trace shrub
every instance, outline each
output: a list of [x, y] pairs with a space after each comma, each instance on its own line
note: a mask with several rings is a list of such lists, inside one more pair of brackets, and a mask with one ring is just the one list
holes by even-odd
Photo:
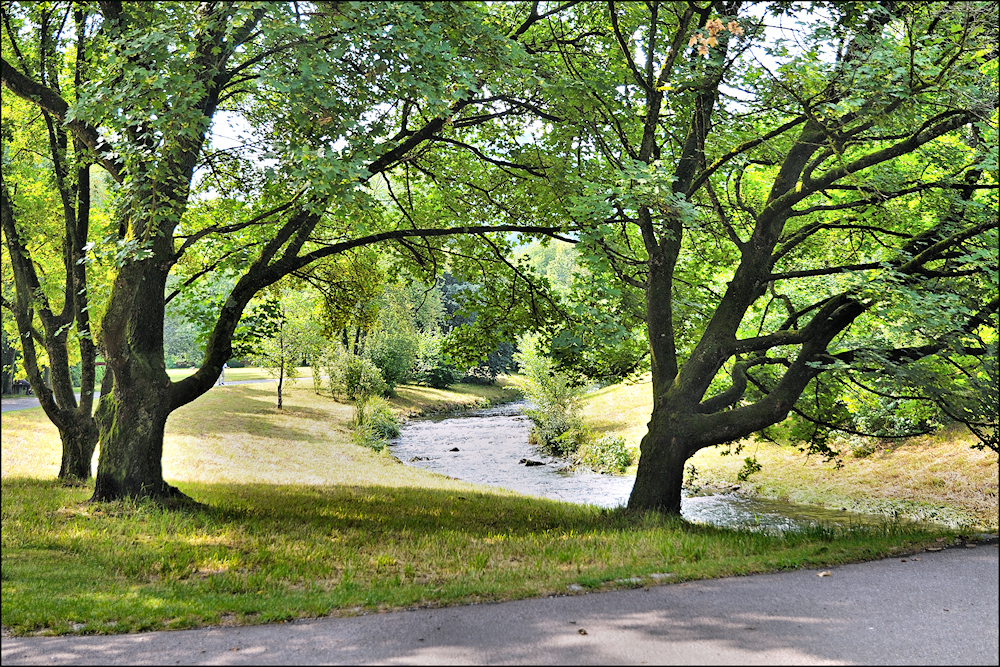
[[428, 368], [421, 370], [418, 376], [418, 381], [431, 387], [439, 389], [445, 389], [454, 384], [460, 379], [460, 375], [454, 365], [448, 364], [442, 362]]
[[576, 463], [586, 466], [598, 472], [617, 473], [624, 473], [634, 460], [634, 451], [627, 447], [623, 437], [609, 434], [596, 439], [592, 439], [584, 444], [578, 449], [575, 459]]
[[544, 408], [528, 409], [524, 413], [533, 421], [534, 425], [529, 435], [529, 442], [543, 448], [553, 455], [562, 456], [568, 456], [572, 454], [582, 445], [589, 440], [589, 434], [586, 427], [581, 418], [573, 414], [569, 414], [559, 406], [548, 406]]
[[418, 356], [419, 342], [418, 336], [415, 331], [402, 329], [398, 331], [379, 331], [368, 340], [366, 355], [381, 373], [389, 391], [393, 390], [395, 386], [408, 380], [412, 377]]
[[522, 339], [521, 350], [516, 357], [523, 375], [520, 387], [528, 399], [535, 405], [525, 413], [535, 424], [529, 440], [557, 455], [569, 455], [590, 438], [579, 415], [581, 390], [573, 385], [569, 376], [554, 369], [552, 361], [538, 350], [538, 337], [526, 336]]
[[493, 385], [500, 374], [510, 371], [517, 370], [514, 347], [512, 344], [504, 342], [499, 344], [498, 348], [487, 355], [486, 359], [479, 362], [476, 366], [469, 368], [461, 380], [467, 383], [481, 385]]
[[352, 441], [356, 444], [380, 451], [386, 447], [391, 439], [399, 436], [400, 430], [400, 419], [392, 410], [390, 405], [386, 399], [380, 396], [372, 396], [357, 402], [355, 409], [355, 414], [353, 424]]
[[329, 383], [331, 394], [336, 398], [343, 400], [359, 400], [373, 396], [383, 396], [389, 389], [380, 369], [369, 359], [352, 354], [337, 346], [327, 356]]
[[447, 362], [441, 348], [442, 337], [431, 334], [420, 334], [418, 355], [415, 374], [416, 381], [434, 388], [444, 389], [458, 381], [461, 377], [455, 366]]

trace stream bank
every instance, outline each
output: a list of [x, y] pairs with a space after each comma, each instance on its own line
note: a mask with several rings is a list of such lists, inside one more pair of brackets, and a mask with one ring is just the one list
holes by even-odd
[[[603, 474], [570, 469], [566, 460], [547, 456], [527, 441], [532, 422], [521, 413], [525, 403], [521, 401], [483, 409], [411, 419], [403, 427], [399, 438], [391, 443], [390, 451], [403, 463], [469, 482], [508, 489], [529, 495], [563, 501], [612, 508], [626, 505], [635, 477]], [[682, 515], [690, 521], [767, 531], [786, 531], [821, 524], [845, 527], [891, 523], [894, 518], [878, 514], [864, 514], [745, 495], [730, 489], [726, 491], [687, 493], [682, 500]]]

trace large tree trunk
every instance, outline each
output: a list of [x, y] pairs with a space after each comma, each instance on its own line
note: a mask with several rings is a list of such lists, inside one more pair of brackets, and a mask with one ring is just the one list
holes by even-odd
[[92, 501], [105, 501], [123, 498], [165, 498], [180, 494], [177, 489], [166, 484], [163, 479], [161, 462], [164, 430], [168, 415], [165, 392], [156, 390], [152, 383], [139, 381], [127, 386], [124, 382], [116, 381], [113, 393], [101, 399], [98, 414], [102, 427], [99, 467]]
[[[100, 427], [100, 455], [93, 501], [104, 501], [122, 498], [166, 498], [180, 493], [163, 481], [161, 461], [165, 425], [171, 410], [170, 381], [165, 368], [163, 345], [164, 290], [167, 272], [165, 263], [157, 262], [155, 249], [152, 258], [135, 261], [123, 267], [115, 283], [110, 305], [103, 321], [103, 337], [107, 360], [107, 372], [112, 374], [105, 382], [96, 417]], [[160, 241], [160, 258], [165, 254], [165, 243]]]
[[649, 425], [649, 429], [640, 446], [641, 453], [635, 482], [628, 504], [629, 509], [654, 510], [672, 514], [680, 514], [684, 465], [690, 455], [692, 442], [689, 431], [684, 427], [679, 415], [671, 414], [667, 407], [661, 406], [654, 409]]

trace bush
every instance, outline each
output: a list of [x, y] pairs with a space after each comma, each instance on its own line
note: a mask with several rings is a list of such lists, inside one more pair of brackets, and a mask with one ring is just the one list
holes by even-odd
[[428, 368], [420, 369], [417, 378], [418, 382], [434, 388], [445, 389], [456, 383], [460, 379], [460, 375], [454, 365], [448, 364], [442, 362]]
[[505, 342], [499, 344], [498, 348], [488, 354], [485, 360], [481, 361], [474, 367], [469, 368], [461, 380], [467, 383], [481, 385], [494, 385], [499, 374], [517, 370], [517, 363], [515, 359], [515, 350], [513, 345]]
[[385, 398], [378, 396], [372, 396], [358, 402], [355, 408], [355, 414], [353, 424], [352, 441], [356, 444], [380, 451], [386, 447], [391, 439], [399, 436], [400, 430], [400, 421]]
[[380, 369], [370, 360], [350, 353], [337, 346], [327, 354], [327, 366], [328, 378], [331, 394], [341, 400], [361, 400], [368, 397], [385, 395], [389, 389]]
[[366, 355], [380, 371], [389, 391], [393, 390], [395, 386], [409, 380], [412, 376], [418, 358], [419, 340], [415, 331], [405, 330], [397, 331], [381, 331], [372, 336], [367, 344]]
[[419, 348], [415, 374], [416, 381], [434, 388], [443, 389], [459, 381], [460, 376], [455, 366], [447, 362], [445, 357], [441, 350], [442, 337], [431, 334], [421, 334], [419, 342]]
[[624, 473], [634, 460], [634, 451], [628, 448], [623, 437], [609, 434], [585, 443], [578, 449], [575, 459], [576, 463], [590, 468], [598, 472], [615, 473]]
[[572, 413], [568, 413], [560, 406], [548, 406], [543, 408], [525, 410], [525, 414], [531, 419], [534, 425], [529, 435], [529, 442], [539, 446], [550, 453], [557, 456], [569, 456], [590, 439], [587, 429], [581, 418]]
[[554, 370], [552, 361], [538, 350], [538, 337], [525, 335], [521, 345], [521, 350], [516, 357], [524, 378], [519, 384], [526, 397], [534, 404], [534, 408], [526, 410], [526, 414], [535, 424], [530, 436], [530, 441], [547, 449], [555, 455], [569, 455], [591, 438], [579, 416], [581, 390], [573, 385], [568, 375]]

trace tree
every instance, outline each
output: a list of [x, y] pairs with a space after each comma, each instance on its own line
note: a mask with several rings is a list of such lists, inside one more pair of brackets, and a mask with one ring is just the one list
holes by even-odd
[[[353, 3], [277, 4], [224, 2], [186, 3], [101, 3], [82, 16], [76, 34], [92, 37], [73, 52], [88, 74], [75, 97], [67, 96], [50, 76], [42, 77], [4, 49], [3, 88], [48, 114], [118, 185], [113, 228], [118, 260], [99, 342], [108, 369], [97, 413], [101, 449], [93, 501], [138, 497], [166, 498], [180, 494], [162, 480], [161, 455], [167, 415], [210, 389], [231, 352], [231, 340], [245, 307], [258, 291], [317, 260], [376, 243], [394, 243], [406, 253], [421, 239], [430, 252], [440, 251], [454, 234], [477, 237], [462, 246], [463, 252], [482, 255], [505, 243], [497, 234], [514, 231], [554, 234], [558, 226], [514, 224], [453, 225], [426, 217], [418, 227], [371, 196], [368, 184], [419, 154], [457, 147], [510, 169], [531, 168], [530, 161], [495, 146], [475, 149], [461, 139], [482, 124], [528, 113], [537, 103], [521, 94], [518, 75], [528, 65], [519, 41], [532, 24], [547, 17], [536, 12], [509, 25], [477, 4]], [[166, 374], [163, 339], [165, 288], [173, 270], [189, 285], [208, 273], [234, 269], [239, 277], [218, 313], [201, 365], [191, 377], [173, 383]], [[25, 35], [38, 36], [48, 29], [31, 4], [4, 4], [4, 36], [15, 53]], [[240, 149], [213, 149], [205, 142], [219, 110], [240, 116], [255, 136]], [[75, 7], [68, 2], [45, 5], [53, 21]], [[64, 58], [73, 45], [64, 40], [50, 46]]]
[[[997, 39], [995, 3], [813, 3], [807, 7], [734, 1], [702, 3], [589, 3], [575, 6], [562, 20], [534, 24], [526, 43], [553, 56], [539, 74], [550, 80], [549, 114], [563, 118], [539, 138], [549, 155], [560, 156], [564, 186], [574, 190], [566, 211], [579, 226], [578, 249], [619, 278], [620, 288], [641, 294], [651, 358], [653, 409], [628, 507], [679, 513], [684, 462], [699, 449], [744, 438], [794, 414], [823, 428], [836, 427], [820, 409], [826, 380], [842, 370], [869, 377], [935, 357], [945, 363], [985, 357], [997, 330]], [[764, 22], [804, 18], [795, 42], [769, 42]]]
[[[15, 293], [4, 296], [2, 306], [14, 314], [26, 375], [46, 415], [58, 428], [63, 445], [59, 479], [74, 480], [89, 478], [99, 431], [93, 417], [96, 351], [94, 318], [101, 304], [88, 282], [89, 265], [94, 259], [92, 238], [100, 238], [102, 223], [92, 206], [92, 158], [82, 136], [74, 136], [63, 125], [59, 113], [46, 107], [31, 106], [9, 94], [3, 96], [3, 174], [0, 178], [0, 209], [5, 251], [4, 263], [11, 267]], [[10, 16], [4, 7], [4, 53], [15, 57], [21, 76], [30, 76], [51, 95], [78, 101], [90, 74], [83, 53], [92, 48], [93, 37], [86, 8], [36, 5], [26, 8], [21, 17]], [[9, 42], [11, 32], [29, 22], [36, 26], [31, 41]], [[80, 401], [75, 398], [72, 367], [80, 362]], [[49, 369], [49, 384], [45, 381], [43, 365]], [[4, 82], [10, 67], [4, 60]], [[82, 57], [68, 57], [71, 50]]]
[[297, 367], [304, 358], [314, 358], [322, 347], [322, 338], [309, 293], [285, 289], [276, 297], [267, 301], [268, 309], [272, 326], [269, 334], [258, 340], [250, 356], [254, 364], [268, 369], [270, 373], [278, 378], [277, 395], [277, 406], [279, 410], [283, 408], [283, 387], [285, 378], [292, 379], [297, 378]]

